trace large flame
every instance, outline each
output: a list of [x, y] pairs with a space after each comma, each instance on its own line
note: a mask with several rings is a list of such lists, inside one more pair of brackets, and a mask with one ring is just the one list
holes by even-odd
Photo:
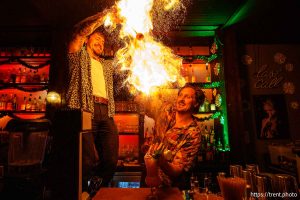
[[[155, 40], [151, 32], [153, 28], [151, 16], [151, 11], [153, 7], [153, 0], [121, 0], [116, 3], [118, 11], [118, 17], [122, 25], [119, 37], [125, 42], [125, 47], [121, 48], [116, 54], [116, 57], [120, 65], [122, 70], [126, 70], [130, 72], [126, 81], [132, 85], [138, 90], [149, 95], [152, 87], [160, 87], [176, 81], [181, 85], [184, 83], [184, 79], [180, 75], [180, 69], [182, 65], [182, 59], [174, 54], [170, 48]], [[164, 9], [168, 10], [179, 4], [179, 0], [162, 0], [164, 4]], [[110, 26], [113, 24], [108, 13], [105, 23]]]

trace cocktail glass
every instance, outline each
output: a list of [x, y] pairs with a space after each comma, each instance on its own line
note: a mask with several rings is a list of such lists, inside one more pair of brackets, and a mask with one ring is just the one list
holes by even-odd
[[151, 188], [151, 192], [147, 199], [158, 199], [157, 194], [157, 189], [158, 187], [161, 183], [161, 181], [158, 174], [158, 160], [152, 157], [151, 155], [147, 154], [146, 154], [144, 158], [145, 163], [146, 167], [146, 174], [145, 183]]
[[233, 177], [228, 178], [224, 177], [219, 177], [218, 175], [218, 180], [223, 198], [225, 199], [223, 200], [242, 200], [244, 196], [246, 189], [246, 182], [244, 179], [237, 177], [231, 178]]

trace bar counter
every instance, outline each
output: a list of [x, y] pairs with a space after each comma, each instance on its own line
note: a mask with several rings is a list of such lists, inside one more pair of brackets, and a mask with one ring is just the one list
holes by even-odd
[[[117, 200], [115, 199], [122, 200], [147, 200], [147, 198], [150, 193], [150, 188], [101, 188], [92, 200]], [[165, 188], [163, 189], [159, 189], [158, 192], [157, 200], [184, 200], [188, 198], [184, 198], [184, 193], [182, 192], [177, 188]], [[193, 199], [196, 200], [224, 200], [224, 198], [215, 194], [209, 194], [207, 195], [203, 193], [197, 193], [193, 195]]]
[[[150, 188], [101, 188], [97, 193], [93, 199], [94, 200], [117, 200], [115, 199], [122, 200], [146, 200], [148, 195], [151, 193]], [[161, 200], [183, 200], [182, 192], [177, 188], [166, 188], [162, 189], [158, 189], [158, 199]]]

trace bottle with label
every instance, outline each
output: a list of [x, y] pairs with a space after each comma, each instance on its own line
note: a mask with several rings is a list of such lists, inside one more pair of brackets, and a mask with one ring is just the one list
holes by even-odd
[[210, 110], [212, 111], [216, 111], [215, 97], [214, 93], [215, 91], [215, 90], [214, 88], [212, 98], [210, 106]]
[[27, 101], [26, 96], [24, 96], [23, 101], [20, 105], [20, 109], [21, 111], [25, 111], [26, 109]]
[[17, 98], [17, 94], [14, 94], [13, 97], [13, 110], [17, 111], [16, 110], [18, 109]]
[[40, 77], [40, 81], [41, 83], [45, 83], [46, 81], [46, 74], [43, 72]]
[[41, 96], [39, 96], [37, 102], [37, 111], [42, 111], [43, 103]]
[[192, 65], [190, 65], [192, 69], [191, 70], [191, 82], [194, 83], [196, 82], [196, 78], [194, 70], [194, 66]]
[[4, 99], [4, 94], [2, 94], [0, 100], [0, 110], [5, 110], [6, 106], [5, 97]]
[[189, 48], [189, 55], [190, 59], [193, 59], [193, 50], [191, 46]]
[[215, 134], [213, 126], [211, 126], [210, 131], [211, 131], [210, 134], [210, 143], [213, 144], [215, 143]]
[[9, 83], [10, 81], [10, 75], [11, 71], [9, 68], [5, 73], [4, 71], [3, 82], [5, 83]]
[[17, 83], [21, 83], [21, 81], [22, 71], [20, 67], [19, 70], [16, 76], [16, 78], [15, 82]]
[[24, 70], [23, 68], [22, 73], [20, 79], [20, 83], [26, 83], [26, 79], [27, 75], [26, 73], [26, 69], [24, 66]]
[[204, 101], [203, 105], [204, 103], [204, 108], [205, 112], [209, 112], [210, 110], [210, 104], [207, 98], [205, 97]]
[[33, 72], [32, 81], [34, 83], [40, 83], [41, 81], [41, 77], [38, 73], [38, 70], [36, 70]]
[[26, 106], [25, 110], [27, 111], [31, 111], [32, 109], [32, 95], [31, 93], [26, 104]]
[[36, 97], [34, 97], [31, 105], [31, 111], [37, 111], [37, 101]]
[[28, 73], [26, 75], [26, 83], [31, 83], [32, 81], [32, 70], [30, 69]]
[[6, 104], [6, 110], [10, 110], [9, 111], [13, 110], [13, 94], [11, 94], [7, 97]]
[[206, 160], [209, 161], [213, 160], [213, 152], [212, 145], [208, 140], [207, 144], [206, 153]]
[[205, 112], [205, 109], [204, 102], [201, 106], [200, 104], [199, 110], [200, 114], [202, 112]]
[[211, 82], [211, 72], [210, 74], [209, 66], [208, 65], [210, 64], [206, 63], [206, 82]]
[[42, 112], [46, 111], [47, 102], [46, 98], [45, 98], [42, 104], [41, 109]]
[[14, 68], [13, 68], [10, 75], [10, 83], [16, 83], [17, 70]]

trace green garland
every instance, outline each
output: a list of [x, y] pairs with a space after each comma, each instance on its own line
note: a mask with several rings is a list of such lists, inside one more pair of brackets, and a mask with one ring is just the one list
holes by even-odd
[[210, 63], [212, 61], [216, 59], [220, 56], [221, 56], [221, 54], [220, 47], [224, 45], [223, 44], [217, 36], [215, 36], [213, 45], [215, 45], [216, 51], [217, 52], [211, 52], [214, 53], [209, 56], [200, 55], [188, 56], [182, 56], [182, 58], [188, 61], [192, 62], [194, 60], [202, 60], [206, 62], [206, 63]]
[[202, 122], [205, 121], [212, 119], [215, 119], [220, 117], [222, 113], [219, 111], [218, 111], [213, 114], [207, 117], [201, 117], [201, 118], [196, 116], [197, 120]]

